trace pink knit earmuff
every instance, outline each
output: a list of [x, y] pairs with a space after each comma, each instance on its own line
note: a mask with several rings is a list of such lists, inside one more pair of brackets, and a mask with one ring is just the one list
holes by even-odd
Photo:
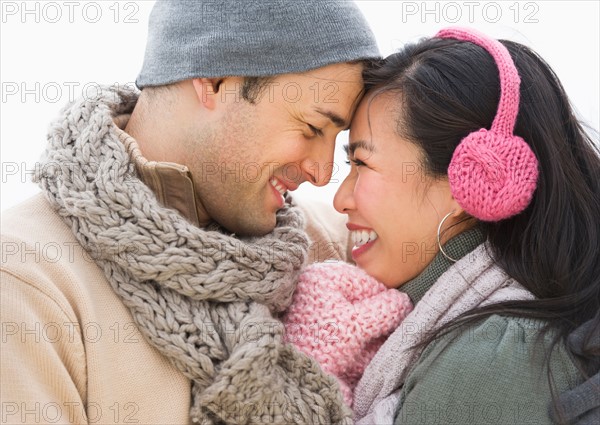
[[448, 171], [449, 182], [452, 194], [461, 207], [469, 214], [480, 220], [492, 222], [502, 220], [518, 214], [529, 205], [536, 187], [538, 174], [538, 163], [534, 153], [523, 139], [513, 134], [519, 108], [520, 88], [520, 78], [508, 50], [499, 42], [471, 29], [461, 28], [447, 28], [438, 32], [435, 37], [440, 38], [452, 38], [473, 43], [486, 49], [494, 59], [498, 68], [501, 92], [497, 113], [489, 130], [483, 128], [468, 135], [460, 143], [454, 152]]

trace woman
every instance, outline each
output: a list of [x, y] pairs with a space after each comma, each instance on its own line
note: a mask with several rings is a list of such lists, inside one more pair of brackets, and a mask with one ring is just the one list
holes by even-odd
[[407, 292], [416, 306], [376, 354], [354, 392], [354, 410], [358, 423], [479, 423], [536, 423], [590, 421], [598, 416], [600, 300], [600, 157], [597, 148], [575, 117], [563, 88], [550, 67], [529, 48], [509, 41], [496, 42], [470, 30], [449, 30], [405, 48], [366, 76], [369, 90], [352, 123], [348, 153], [353, 168], [335, 196], [335, 209], [348, 215], [348, 229], [369, 237], [360, 238], [352, 254], [358, 266], [385, 284]]

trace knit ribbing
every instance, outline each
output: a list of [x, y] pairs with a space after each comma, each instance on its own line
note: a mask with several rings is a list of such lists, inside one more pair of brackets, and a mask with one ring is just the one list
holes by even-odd
[[[408, 294], [413, 304], [417, 304], [423, 296], [437, 280], [453, 263], [440, 252], [438, 253], [427, 267], [416, 277], [398, 288], [399, 290]], [[444, 251], [451, 257], [457, 260], [461, 259], [484, 241], [483, 233], [479, 227], [476, 227], [463, 232], [449, 240], [444, 246]]]
[[361, 12], [352, 1], [340, 0], [264, 0], [251, 2], [238, 0], [171, 0], [156, 2], [149, 19], [148, 38], [143, 67], [136, 81], [138, 87], [162, 85], [197, 77], [264, 76], [303, 72], [335, 63], [341, 63], [380, 56], [375, 38]]

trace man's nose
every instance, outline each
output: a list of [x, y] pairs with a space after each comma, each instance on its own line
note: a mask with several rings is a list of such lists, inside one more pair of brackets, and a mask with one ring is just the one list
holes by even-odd
[[335, 164], [334, 163], [334, 159], [335, 137], [332, 142], [324, 142], [320, 145], [314, 146], [307, 158], [302, 162], [301, 167], [307, 181], [311, 182], [314, 185], [320, 187], [326, 185], [330, 181]]

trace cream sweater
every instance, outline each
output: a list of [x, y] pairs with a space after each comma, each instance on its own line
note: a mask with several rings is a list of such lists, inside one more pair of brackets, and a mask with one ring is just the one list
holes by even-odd
[[[2, 327], [0, 388], [2, 412], [1, 423], [96, 423], [183, 424], [189, 422], [190, 381], [141, 337], [128, 310], [114, 293], [100, 270], [88, 253], [84, 252], [60, 217], [50, 208], [43, 195], [39, 195], [3, 213], [1, 244], [2, 250], [0, 307]], [[310, 209], [300, 203], [307, 216], [309, 235], [313, 242], [309, 260], [345, 259], [347, 240], [342, 218], [324, 205], [311, 204]]]

